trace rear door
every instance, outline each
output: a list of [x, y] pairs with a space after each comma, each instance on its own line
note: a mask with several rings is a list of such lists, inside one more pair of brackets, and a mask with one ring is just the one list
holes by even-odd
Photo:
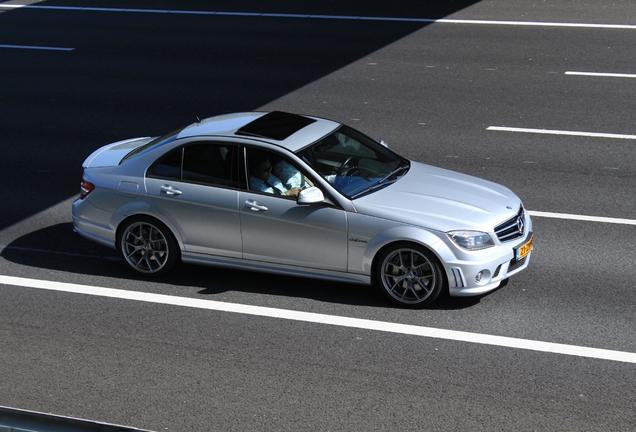
[[185, 246], [185, 250], [190, 252], [238, 258], [242, 256], [242, 250], [238, 204], [237, 146], [233, 144], [210, 142], [197, 142], [178, 147], [158, 160], [148, 169], [146, 177], [146, 188], [154, 206], [163, 215], [177, 228]]

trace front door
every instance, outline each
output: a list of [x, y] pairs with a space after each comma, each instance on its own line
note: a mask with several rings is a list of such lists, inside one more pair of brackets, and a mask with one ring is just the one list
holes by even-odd
[[337, 271], [347, 271], [347, 225], [346, 214], [343, 210], [322, 204], [314, 205], [298, 205], [294, 199], [248, 192], [241, 192], [239, 197], [243, 246], [243, 255], [245, 259]]
[[347, 215], [345, 211], [327, 204], [298, 205], [296, 201], [297, 190], [311, 185], [311, 179], [302, 172], [288, 160], [273, 152], [264, 152], [247, 149], [247, 169], [248, 173], [247, 190], [239, 192], [239, 207], [244, 259], [336, 271], [347, 271]]

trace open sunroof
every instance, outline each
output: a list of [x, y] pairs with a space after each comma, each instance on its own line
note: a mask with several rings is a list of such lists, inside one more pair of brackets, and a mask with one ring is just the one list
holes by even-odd
[[240, 128], [236, 133], [238, 135], [254, 136], [272, 139], [280, 141], [284, 140], [293, 134], [317, 120], [295, 114], [287, 113], [279, 111], [275, 111], [264, 115]]

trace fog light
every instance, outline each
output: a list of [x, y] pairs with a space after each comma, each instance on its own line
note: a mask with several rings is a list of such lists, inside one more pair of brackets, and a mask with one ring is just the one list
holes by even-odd
[[490, 275], [490, 271], [486, 270], [481, 270], [483, 271], [478, 272], [475, 277], [475, 283], [477, 284], [481, 284], [486, 283], [489, 279]]

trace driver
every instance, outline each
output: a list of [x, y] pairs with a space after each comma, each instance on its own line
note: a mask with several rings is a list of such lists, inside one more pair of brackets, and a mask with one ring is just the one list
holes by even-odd
[[250, 189], [264, 192], [276, 195], [297, 197], [301, 189], [300, 187], [286, 186], [279, 178], [272, 174], [272, 165], [267, 155], [251, 152], [249, 160], [249, 183]]
[[279, 178], [288, 189], [296, 188], [300, 188], [302, 189], [313, 185], [298, 169], [288, 162], [282, 159], [274, 165], [273, 170], [274, 175]]

